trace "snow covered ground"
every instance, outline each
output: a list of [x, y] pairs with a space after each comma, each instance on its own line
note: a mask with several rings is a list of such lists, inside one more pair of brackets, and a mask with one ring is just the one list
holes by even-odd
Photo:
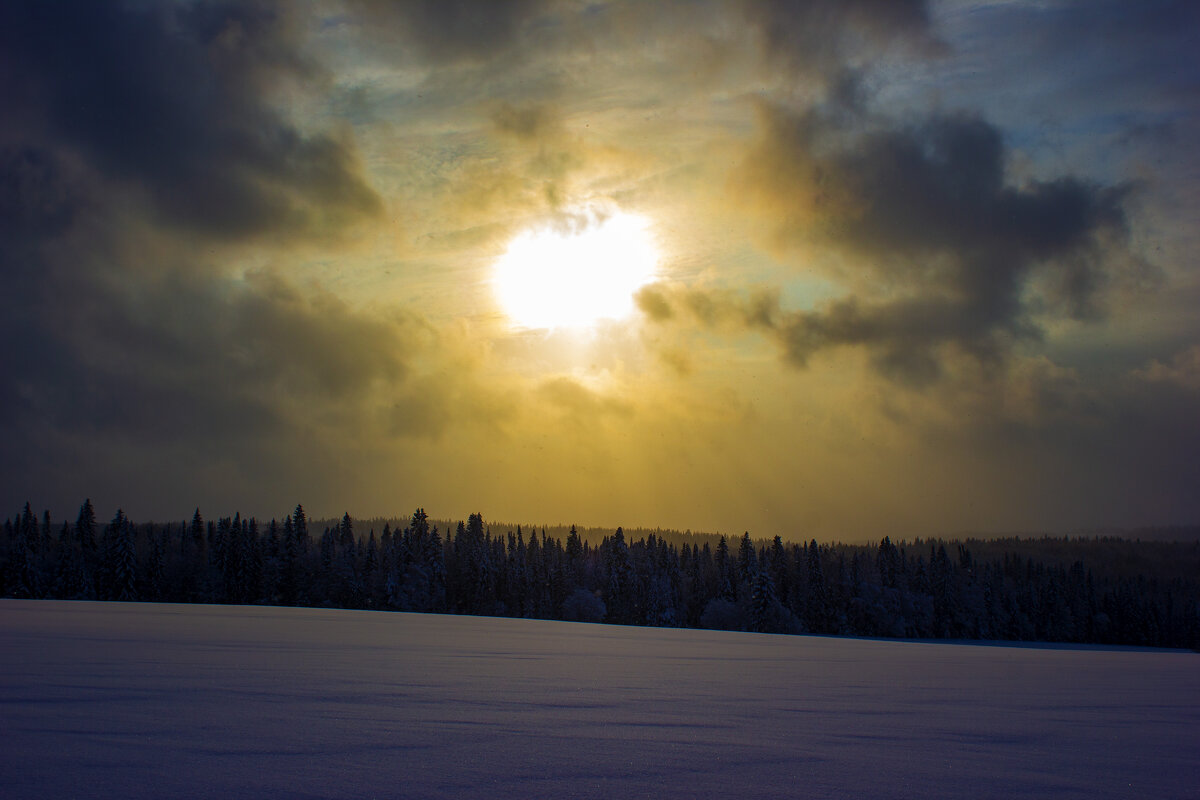
[[911, 797], [1200, 798], [1200, 655], [1184, 652], [1012, 647], [760, 635], [467, 617], [302, 609], [2, 600], [0, 606], [0, 794], [5, 798], [331, 797], [342, 798]]

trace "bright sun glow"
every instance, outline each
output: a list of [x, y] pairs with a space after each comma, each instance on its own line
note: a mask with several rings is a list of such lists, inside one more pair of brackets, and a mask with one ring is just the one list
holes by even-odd
[[528, 328], [578, 328], [590, 326], [603, 319], [621, 319], [634, 311], [633, 295], [642, 286], [654, 280], [658, 257], [649, 229], [649, 221], [642, 216], [620, 212], [604, 216], [589, 212], [578, 216], [575, 223], [567, 227], [549, 227], [524, 233], [512, 241], [507, 251], [495, 264], [494, 285], [500, 303], [515, 325]]

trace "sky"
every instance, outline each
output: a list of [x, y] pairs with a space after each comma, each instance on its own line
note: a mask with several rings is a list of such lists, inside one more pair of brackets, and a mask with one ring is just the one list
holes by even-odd
[[137, 521], [244, 513], [279, 518], [301, 502], [312, 516], [403, 516], [421, 505], [434, 517], [699, 529], [800, 541], [1200, 523], [1200, 149], [1200, 8], [1191, 2], [826, 0], [739, 2], [424, 1], [194, 2], [0, 3], [0, 342], [1, 501], [11, 514], [27, 501], [63, 519], [91, 497], [102, 517], [120, 506]]

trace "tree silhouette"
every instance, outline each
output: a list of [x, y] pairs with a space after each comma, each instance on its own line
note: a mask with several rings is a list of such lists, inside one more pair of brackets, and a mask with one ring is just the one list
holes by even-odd
[[479, 514], [472, 514], [446, 542], [420, 507], [403, 527], [362, 534], [349, 514], [326, 525], [319, 548], [311, 548], [304, 508], [264, 527], [239, 513], [205, 523], [198, 509], [184, 522], [136, 525], [120, 509], [97, 537], [94, 507], [85, 500], [73, 525], [63, 523], [55, 536], [49, 512], [36, 513], [28, 502], [0, 528], [0, 594], [7, 597], [296, 604], [438, 612], [518, 615], [659, 626], [683, 625], [766, 632], [850, 633], [859, 635], [1018, 639], [1198, 647], [1200, 638], [1200, 549], [1185, 543], [1129, 542], [1117, 539], [1064, 539], [895, 542], [885, 535], [875, 546], [809, 543], [786, 546], [778, 535], [760, 550], [745, 532], [734, 557], [724, 536], [699, 539], [654, 531], [633, 539], [621, 527], [594, 546], [578, 528], [559, 529], [566, 541], [542, 531], [517, 529], [494, 537]]

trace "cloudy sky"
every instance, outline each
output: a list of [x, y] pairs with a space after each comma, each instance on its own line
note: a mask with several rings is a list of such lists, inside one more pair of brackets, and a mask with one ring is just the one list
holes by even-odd
[[27, 501], [71, 518], [84, 498], [142, 520], [233, 513], [281, 516], [299, 501], [314, 515], [402, 515], [421, 504], [434, 516], [673, 528], [847, 540], [970, 531], [1035, 531], [1200, 522], [1200, 6], [1190, 2], [833, 0], [663, 3], [570, 0], [362, 2], [16, 2], [0, 4], [0, 327], [3, 514]]

